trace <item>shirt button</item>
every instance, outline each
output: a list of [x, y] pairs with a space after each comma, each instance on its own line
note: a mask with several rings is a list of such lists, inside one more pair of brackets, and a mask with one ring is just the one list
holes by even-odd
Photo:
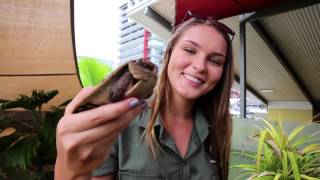
[[199, 171], [196, 167], [192, 166], [191, 165], [190, 172], [191, 174], [196, 175], [200, 172]]
[[187, 162], [185, 161], [180, 161], [180, 165], [182, 166], [186, 166], [187, 164]]

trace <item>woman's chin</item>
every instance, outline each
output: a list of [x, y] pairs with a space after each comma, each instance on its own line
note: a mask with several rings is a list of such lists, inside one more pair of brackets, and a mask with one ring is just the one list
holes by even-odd
[[191, 89], [181, 89], [179, 93], [181, 97], [182, 97], [189, 100], [195, 100], [201, 96], [199, 93], [200, 92], [196, 92]]

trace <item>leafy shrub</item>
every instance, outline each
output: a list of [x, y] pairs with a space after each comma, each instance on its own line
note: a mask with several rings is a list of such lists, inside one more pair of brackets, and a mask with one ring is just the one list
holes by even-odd
[[255, 164], [239, 164], [231, 166], [231, 168], [239, 168], [243, 171], [238, 178], [246, 177], [249, 179], [271, 179], [292, 180], [290, 179], [298, 180], [302, 179], [311, 180], [320, 180], [320, 148], [319, 139], [315, 137], [320, 131], [320, 130], [313, 134], [304, 136], [298, 136], [309, 124], [301, 124], [297, 127], [288, 135], [286, 135], [283, 129], [282, 123], [278, 122], [273, 126], [268, 121], [264, 121], [266, 128], [261, 129], [259, 133], [256, 137], [258, 141], [257, 153], [232, 152], [234, 153], [243, 155], [254, 160]]
[[[0, 100], [0, 112], [8, 114], [22, 114], [24, 118], [17, 118], [14, 116], [10, 116], [6, 118], [1, 118], [0, 129], [0, 178], [8, 179], [53, 179], [53, 172], [56, 155], [55, 136], [56, 127], [59, 120], [63, 115], [65, 106], [68, 102], [62, 104], [58, 107], [52, 107], [50, 111], [42, 112], [41, 108], [43, 104], [49, 101], [58, 94], [57, 90], [48, 91], [48, 92], [34, 90], [31, 96], [21, 95], [15, 100]], [[22, 108], [28, 111], [4, 111], [13, 108]]]
[[78, 57], [78, 63], [80, 78], [82, 83], [84, 87], [90, 86], [94, 86], [96, 85], [109, 74], [112, 70], [112, 68], [108, 65], [103, 63], [98, 59], [90, 57]]

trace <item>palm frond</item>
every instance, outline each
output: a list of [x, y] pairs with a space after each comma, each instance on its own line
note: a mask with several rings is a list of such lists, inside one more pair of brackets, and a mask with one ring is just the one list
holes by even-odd
[[0, 132], [0, 138], [4, 137], [9, 136], [15, 132], [16, 132], [16, 129], [12, 127], [10, 127], [5, 129], [1, 131]]
[[32, 94], [30, 97], [25, 95], [20, 95], [20, 97], [15, 100], [11, 101], [7, 101], [0, 104], [0, 110], [10, 109], [15, 108], [23, 108], [29, 110], [34, 110], [37, 108], [41, 109], [42, 104], [46, 103], [58, 94], [58, 90], [53, 90], [46, 92], [45, 92], [42, 90], [36, 91], [38, 90], [34, 90], [33, 89]]
[[297, 158], [296, 154], [295, 154], [292, 152], [288, 152], [288, 157], [290, 161], [291, 169], [292, 167], [293, 175], [295, 180], [300, 180], [301, 178], [297, 162]]
[[23, 170], [25, 170], [32, 165], [32, 161], [35, 157], [37, 153], [37, 148], [38, 148], [40, 144], [36, 137], [37, 136], [29, 136], [27, 137], [22, 139], [16, 142], [6, 149], [5, 154], [6, 152], [5, 160], [5, 164], [11, 167], [15, 167], [20, 168]]

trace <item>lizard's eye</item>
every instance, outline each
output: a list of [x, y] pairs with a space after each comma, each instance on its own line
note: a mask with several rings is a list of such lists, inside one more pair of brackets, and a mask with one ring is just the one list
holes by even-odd
[[147, 63], [142, 62], [142, 67], [147, 69], [151, 71], [152, 69], [153, 71], [153, 66]]

